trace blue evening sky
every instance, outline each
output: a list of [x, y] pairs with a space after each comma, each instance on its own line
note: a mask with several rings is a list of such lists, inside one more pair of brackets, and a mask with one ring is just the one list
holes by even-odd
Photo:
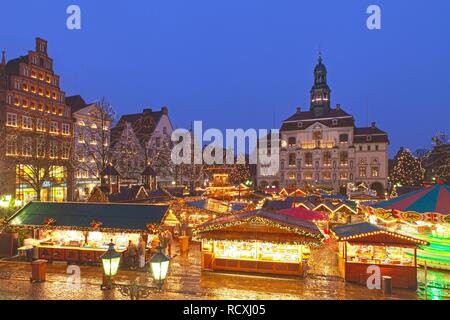
[[[411, 1], [403, 0], [309, 0], [153, 0], [139, 1], [73, 0], [3, 1], [1, 5], [0, 34], [0, 48], [6, 49], [8, 59], [25, 54], [34, 47], [34, 37], [39, 36], [49, 40], [49, 54], [54, 58], [56, 72], [61, 75], [63, 89], [69, 95], [80, 94], [89, 101], [105, 96], [112, 102], [119, 114], [140, 112], [145, 107], [156, 109], [168, 105], [174, 126], [188, 128], [192, 120], [204, 120], [204, 127], [225, 128], [278, 128], [282, 120], [290, 116], [299, 105], [306, 110], [319, 46], [322, 50], [329, 73], [329, 84], [332, 90], [332, 104], [340, 103], [345, 110], [355, 116], [358, 125], [364, 126], [372, 120], [391, 135], [391, 156], [403, 145], [413, 150], [430, 146], [432, 136], [439, 131], [449, 131], [450, 107], [449, 89], [450, 63], [450, 0]], [[80, 5], [82, 12], [82, 31], [69, 31], [66, 27], [66, 7], [71, 4]], [[382, 31], [369, 31], [366, 27], [366, 9], [371, 4], [379, 4], [382, 10]]]

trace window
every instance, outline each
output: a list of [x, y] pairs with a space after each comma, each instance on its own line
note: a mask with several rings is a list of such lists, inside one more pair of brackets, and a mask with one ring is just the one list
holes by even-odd
[[337, 126], [339, 124], [339, 120], [337, 119], [333, 119], [332, 122], [333, 126]]
[[27, 116], [23, 116], [22, 119], [22, 128], [28, 130], [32, 130], [32, 118]]
[[298, 128], [302, 128], [303, 126], [303, 122], [299, 121], [301, 122], [298, 122]]
[[10, 127], [18, 127], [17, 114], [11, 113], [7, 113], [7, 123], [6, 125]]
[[377, 151], [379, 151], [379, 146], [377, 144], [375, 147], [376, 152]]
[[31, 157], [32, 155], [32, 138], [30, 137], [23, 137], [22, 140], [22, 156], [27, 157]]
[[50, 140], [49, 154], [50, 158], [54, 159], [57, 158], [57, 150], [58, 152], [57, 142], [53, 140], [51, 142]]
[[155, 145], [156, 143], [156, 148], [160, 148], [161, 146], [161, 140], [159, 137], [157, 138], [156, 139]]
[[324, 172], [323, 175], [323, 180], [327, 181], [331, 180], [331, 173], [329, 172]]
[[68, 142], [63, 142], [62, 147], [62, 159], [69, 159], [70, 153], [70, 143]]
[[56, 133], [56, 135], [59, 131], [58, 123], [54, 121], [52, 121], [50, 127], [50, 133]]
[[93, 145], [97, 145], [97, 139], [95, 135], [92, 135], [91, 137], [90, 144]]
[[295, 147], [296, 145], [296, 139], [295, 137], [291, 137], [288, 139], [288, 143], [289, 147]]
[[44, 156], [45, 158], [45, 140], [41, 138], [38, 138], [36, 144], [36, 151], [37, 157], [43, 158]]
[[343, 166], [347, 166], [348, 164], [348, 153], [344, 151], [340, 153], [340, 164]]
[[16, 136], [12, 135], [8, 135], [6, 138], [6, 155], [9, 156], [17, 156], [17, 140]]
[[372, 177], [379, 177], [379, 168], [377, 167], [372, 167], [371, 172]]
[[348, 143], [349, 139], [349, 138], [348, 134], [341, 134], [339, 137], [340, 144], [341, 143]]
[[371, 145], [368, 145], [367, 148], [368, 151], [371, 151]]
[[307, 180], [312, 180], [313, 178], [313, 173], [311, 172], [306, 172], [304, 175], [304, 179]]
[[65, 123], [63, 123], [62, 126], [62, 134], [65, 135], [70, 135], [70, 125]]
[[166, 135], [167, 133], [167, 127], [163, 127], [163, 134]]
[[363, 178], [365, 178], [367, 175], [367, 170], [365, 166], [361, 166], [359, 169], [359, 176]]
[[289, 156], [289, 166], [295, 166], [296, 164], [296, 154], [294, 153], [290, 153]]
[[360, 145], [359, 147], [359, 151], [363, 151], [363, 146]]
[[42, 119], [37, 119], [36, 122], [36, 131], [41, 132], [45, 132], [45, 127], [44, 120]]
[[305, 162], [306, 166], [312, 166], [313, 164], [313, 156], [311, 152], [309, 152], [305, 154]]
[[340, 175], [340, 180], [348, 180], [348, 173], [346, 172], [341, 172]]
[[326, 166], [331, 166], [331, 153], [329, 152], [325, 152], [323, 155], [323, 165]]

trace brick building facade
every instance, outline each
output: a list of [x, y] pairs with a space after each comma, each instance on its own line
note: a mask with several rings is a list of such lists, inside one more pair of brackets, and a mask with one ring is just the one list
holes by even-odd
[[48, 57], [47, 46], [47, 41], [37, 38], [35, 51], [29, 51], [27, 55], [6, 62], [4, 51], [0, 68], [0, 134], [2, 142], [0, 146], [0, 194], [10, 194], [25, 202], [35, 199], [54, 201], [64, 201], [72, 198], [72, 191], [70, 187], [72, 148], [73, 127], [70, 107], [65, 104], [65, 92], [60, 89], [60, 78], [54, 71], [52, 58]]

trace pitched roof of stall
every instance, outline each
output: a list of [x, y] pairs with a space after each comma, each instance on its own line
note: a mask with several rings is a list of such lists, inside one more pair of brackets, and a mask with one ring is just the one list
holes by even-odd
[[74, 227], [85, 229], [90, 229], [92, 221], [97, 221], [102, 223], [102, 229], [117, 229], [143, 231], [147, 230], [147, 224], [160, 224], [169, 209], [169, 206], [164, 206], [133, 204], [82, 203], [73, 203], [67, 202], [61, 203], [39, 202], [31, 202], [13, 215], [9, 220], [12, 225], [33, 226], [44, 226], [47, 219], [51, 218], [55, 221], [52, 227], [63, 227], [67, 228]]
[[323, 236], [321, 232], [317, 226], [313, 223], [309, 221], [291, 216], [269, 211], [260, 210], [258, 211], [253, 211], [245, 212], [238, 214], [221, 217], [207, 222], [203, 224], [198, 227], [196, 232], [201, 233], [203, 229], [208, 230], [212, 227], [216, 227], [215, 229], [227, 228], [231, 224], [239, 221], [243, 221], [254, 218], [261, 218], [273, 221], [283, 225], [292, 227], [304, 230], [313, 234], [319, 235]]

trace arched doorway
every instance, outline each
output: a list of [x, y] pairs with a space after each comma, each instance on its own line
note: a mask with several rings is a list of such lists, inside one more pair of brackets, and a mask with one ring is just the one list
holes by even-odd
[[384, 196], [384, 189], [383, 185], [379, 182], [376, 182], [371, 184], [370, 189], [371, 189], [377, 192], [377, 195], [380, 197]]

